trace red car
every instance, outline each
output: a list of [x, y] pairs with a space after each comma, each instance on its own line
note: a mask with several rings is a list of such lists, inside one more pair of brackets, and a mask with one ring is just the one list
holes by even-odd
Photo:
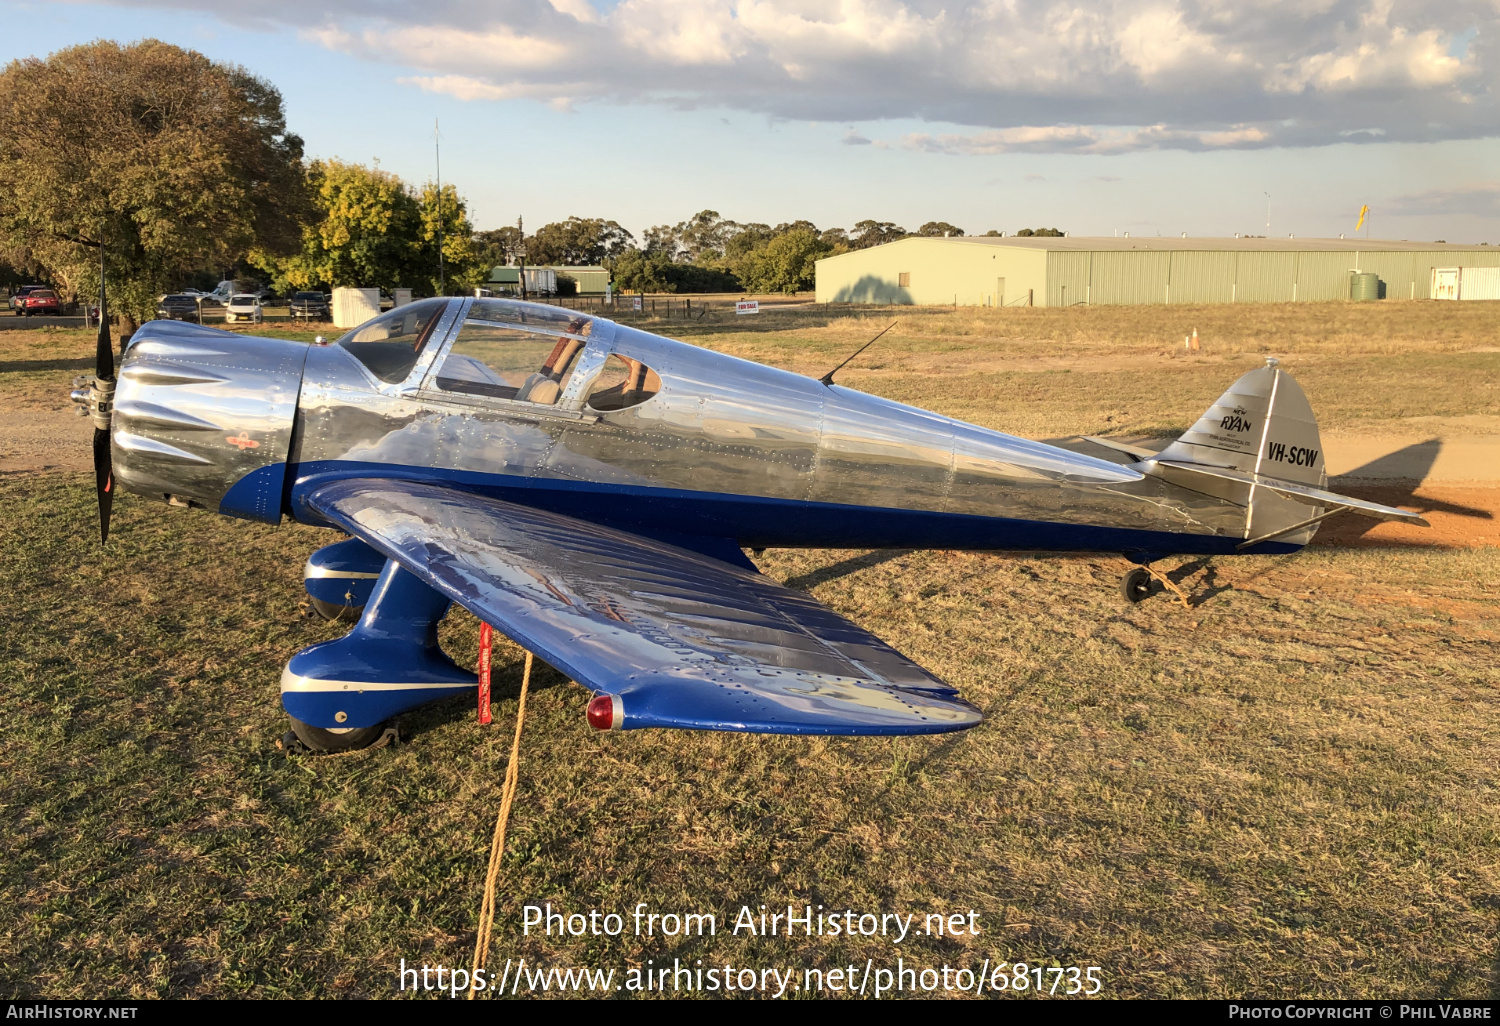
[[20, 302], [20, 312], [25, 316], [36, 314], [49, 314], [57, 315], [61, 313], [61, 303], [55, 291], [48, 289], [38, 289], [23, 297]]

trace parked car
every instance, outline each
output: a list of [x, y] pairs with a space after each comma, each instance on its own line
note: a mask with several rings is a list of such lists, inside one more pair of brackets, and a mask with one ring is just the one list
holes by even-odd
[[9, 301], [10, 308], [14, 311], [20, 311], [22, 307], [22, 302], [29, 293], [46, 288], [45, 286], [37, 285], [25, 285], [17, 288], [11, 295]]
[[264, 315], [262, 306], [258, 295], [247, 293], [242, 293], [232, 296], [225, 308], [225, 321], [231, 323], [243, 320], [255, 323], [262, 323]]
[[260, 283], [250, 279], [222, 280], [211, 293], [207, 293], [227, 304], [232, 297], [239, 295], [254, 295], [264, 303], [273, 298], [274, 294], [270, 288]]
[[331, 318], [331, 309], [328, 297], [320, 292], [302, 291], [294, 293], [289, 302], [290, 315], [295, 318], [327, 320]]
[[42, 288], [33, 290], [22, 298], [21, 313], [26, 316], [37, 314], [50, 314], [57, 315], [61, 314], [62, 303], [54, 290]]
[[[163, 296], [157, 305], [156, 316], [163, 319], [186, 320], [196, 322], [200, 321], [200, 296], [188, 293]], [[212, 302], [213, 307], [219, 305]]]

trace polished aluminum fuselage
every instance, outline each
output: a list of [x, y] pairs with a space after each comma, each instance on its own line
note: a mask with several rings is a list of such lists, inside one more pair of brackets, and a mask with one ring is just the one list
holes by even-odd
[[[323, 522], [301, 501], [310, 489], [332, 477], [407, 477], [439, 482], [669, 540], [713, 539], [743, 546], [917, 547], [1165, 552], [1230, 552], [1246, 533], [1246, 507], [1092, 456], [1016, 437], [598, 319], [556, 405], [454, 394], [437, 388], [435, 371], [458, 335], [471, 300], [453, 300], [406, 379], [383, 383], [345, 349], [247, 338], [160, 321], [143, 327], [125, 362], [117, 405], [115, 456], [125, 488], [271, 521], [284, 511], [306, 522]], [[585, 403], [589, 387], [611, 352], [640, 361], [660, 375], [661, 391], [636, 407], [599, 414]]]

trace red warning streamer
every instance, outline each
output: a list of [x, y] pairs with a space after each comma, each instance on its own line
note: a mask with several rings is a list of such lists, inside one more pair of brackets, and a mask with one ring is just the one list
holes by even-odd
[[491, 657], [492, 627], [487, 623], [482, 623], [479, 636], [478, 687], [478, 721], [482, 726], [491, 723]]

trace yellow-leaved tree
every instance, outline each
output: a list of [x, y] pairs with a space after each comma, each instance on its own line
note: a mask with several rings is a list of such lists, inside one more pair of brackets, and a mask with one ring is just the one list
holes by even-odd
[[[444, 185], [441, 197], [432, 183], [416, 191], [394, 174], [375, 167], [333, 160], [318, 160], [307, 166], [314, 216], [301, 232], [300, 249], [288, 256], [258, 251], [251, 254], [251, 262], [268, 273], [277, 291], [338, 287], [410, 288], [419, 295], [436, 295], [441, 273], [445, 292], [466, 291], [483, 278], [464, 201], [451, 185]], [[443, 261], [440, 269], [437, 241], [441, 224]]]

